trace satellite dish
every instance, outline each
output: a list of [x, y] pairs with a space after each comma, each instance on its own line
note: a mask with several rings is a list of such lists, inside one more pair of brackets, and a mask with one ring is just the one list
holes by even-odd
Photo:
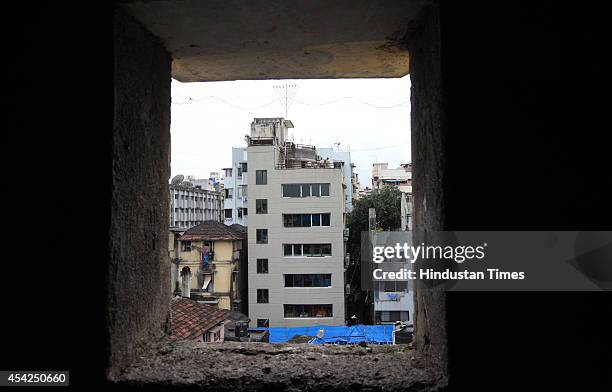
[[173, 185], [177, 185], [183, 181], [184, 177], [182, 174], [178, 174], [172, 178], [171, 183]]
[[187, 188], [192, 188], [193, 186], [193, 184], [191, 182], [187, 181], [183, 181], [180, 185]]

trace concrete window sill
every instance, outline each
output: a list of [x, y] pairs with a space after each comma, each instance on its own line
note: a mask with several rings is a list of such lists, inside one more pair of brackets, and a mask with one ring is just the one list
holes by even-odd
[[440, 372], [427, 367], [409, 346], [318, 346], [307, 344], [277, 344], [236, 342], [208, 343], [166, 340], [154, 346], [121, 374], [115, 382], [122, 386], [139, 386], [170, 390], [176, 388], [212, 391], [261, 390], [308, 391], [352, 391], [359, 390], [382, 391], [417, 391], [438, 390], [448, 384]]

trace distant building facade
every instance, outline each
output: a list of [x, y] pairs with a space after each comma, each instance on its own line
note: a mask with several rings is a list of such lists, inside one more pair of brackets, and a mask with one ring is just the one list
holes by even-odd
[[[407, 281], [374, 281], [373, 299], [374, 323], [393, 323], [397, 321], [413, 322], [414, 312], [413, 291], [408, 290]], [[413, 214], [412, 203], [412, 164], [402, 164], [397, 168], [389, 169], [387, 163], [374, 163], [372, 171], [372, 187], [375, 191], [390, 186], [397, 186], [402, 193], [401, 206], [401, 230], [412, 230], [412, 218]], [[405, 268], [410, 268], [407, 261]]]
[[194, 186], [191, 182], [186, 181], [178, 182], [169, 185], [170, 195], [170, 221], [169, 223], [170, 227], [190, 228], [209, 220], [222, 221], [223, 205], [223, 200], [222, 193], [217, 191], [202, 189], [199, 185]]
[[206, 221], [185, 231], [175, 242], [172, 260], [174, 270], [172, 274], [175, 278], [173, 286], [176, 294], [224, 309], [247, 313], [247, 293], [246, 289], [247, 277], [247, 232], [245, 227], [238, 225], [229, 226], [217, 221]]
[[247, 139], [248, 171], [243, 174], [243, 184], [248, 185], [248, 266], [249, 316], [252, 327], [278, 327], [320, 325], [344, 325], [345, 321], [345, 229], [345, 216], [346, 208], [344, 163], [333, 159], [321, 159], [315, 147], [295, 144], [287, 139], [287, 128], [294, 127], [291, 122], [282, 118], [258, 119], [253, 120], [250, 135]]
[[320, 156], [322, 160], [326, 159], [331, 162], [337, 161], [339, 162], [343, 162], [342, 168], [344, 177], [344, 183], [347, 187], [345, 194], [345, 203], [347, 212], [351, 212], [353, 208], [353, 197], [354, 193], [353, 188], [353, 179], [356, 174], [354, 171], [355, 165], [351, 163], [351, 156], [350, 151], [341, 151], [330, 148], [317, 148], [316, 153]]
[[402, 193], [401, 215], [402, 223], [402, 230], [412, 230], [412, 225], [413, 210], [412, 205], [413, 201], [412, 192], [412, 164], [402, 164], [397, 168], [393, 169], [389, 169], [387, 163], [374, 163], [372, 170], [372, 190], [382, 189], [387, 186], [397, 186]]
[[248, 186], [247, 182], [248, 174], [247, 149], [243, 148], [232, 148], [232, 166], [224, 169], [223, 190], [224, 202], [223, 221], [226, 225], [239, 224], [244, 226], [248, 226]]

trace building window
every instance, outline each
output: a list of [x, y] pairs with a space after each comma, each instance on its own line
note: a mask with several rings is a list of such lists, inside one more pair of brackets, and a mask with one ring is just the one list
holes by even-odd
[[241, 165], [241, 169], [243, 173], [247, 173], [247, 164], [248, 163], [244, 162], [239, 165]]
[[191, 252], [191, 241], [181, 241], [182, 247], [182, 251], [185, 252]]
[[284, 304], [284, 318], [299, 318], [306, 317], [310, 318], [323, 317], [333, 317], [332, 304], [295, 305], [293, 304]]
[[331, 287], [331, 274], [284, 274], [285, 282], [285, 287]]
[[256, 229], [256, 243], [261, 244], [267, 244], [268, 242], [268, 230], [266, 229]]
[[232, 177], [232, 169], [230, 168], [226, 168], [225, 171], [225, 177]]
[[238, 166], [237, 169], [237, 177], [240, 177], [238, 178], [242, 177], [242, 170], [240, 166]]
[[330, 184], [328, 183], [322, 183], [321, 186], [321, 196], [330, 196]]
[[388, 322], [405, 321], [409, 321], [409, 311], [376, 311], [375, 318], [376, 322]]
[[267, 185], [267, 170], [256, 170], [256, 185]]
[[309, 197], [311, 196], [316, 197], [325, 196], [329, 196], [330, 184], [328, 183], [309, 183], [305, 184], [282, 184], [282, 197], [296, 198], [303, 197]]
[[225, 218], [228, 219], [232, 219], [233, 215], [232, 213], [232, 209], [226, 209], [224, 210], [225, 216]]
[[257, 328], [269, 328], [269, 319], [257, 319]]
[[330, 226], [330, 213], [324, 213], [320, 214], [283, 214], [283, 227], [300, 227], [323, 226]]
[[228, 189], [224, 189], [224, 195], [226, 199], [232, 199], [233, 195], [233, 189], [229, 188]]
[[268, 259], [257, 259], [257, 273], [262, 274], [267, 274], [268, 272]]
[[248, 209], [246, 208], [241, 209], [243, 210], [243, 215], [246, 216], [248, 215]]
[[268, 212], [267, 199], [256, 199], [256, 214], [267, 214]]
[[267, 289], [257, 289], [257, 303], [269, 303], [269, 290]]
[[283, 244], [283, 257], [317, 257], [332, 256], [332, 244]]

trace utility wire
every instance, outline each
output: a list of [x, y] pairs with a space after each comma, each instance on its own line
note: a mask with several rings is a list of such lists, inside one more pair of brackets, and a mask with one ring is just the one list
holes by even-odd
[[[306, 106], [311, 106], [315, 107], [329, 105], [344, 100], [349, 99], [354, 100], [362, 104], [377, 108], [392, 108], [402, 106], [409, 106], [409, 100], [404, 101], [394, 105], [386, 106], [377, 105], [370, 103], [382, 98], [378, 98], [369, 102], [355, 97], [342, 97], [325, 102], [319, 103], [313, 103], [303, 102], [294, 98], [293, 101]], [[191, 99], [184, 102], [172, 102], [173, 105], [185, 105], [204, 101], [210, 99], [215, 99], [234, 107], [243, 110], [252, 110], [266, 107], [282, 100], [284, 98], [279, 98], [273, 101], [260, 106], [252, 107], [241, 107], [219, 97], [213, 96], [209, 96], [196, 99]], [[293, 97], [295, 97], [295, 93], [293, 93]], [[385, 99], [386, 101], [391, 102], [391, 101]]]
[[315, 104], [303, 102], [296, 99], [295, 102], [308, 106], [322, 106], [334, 103], [342, 100], [349, 99], [355, 100], [361, 103], [372, 107], [379, 108], [392, 108], [400, 106], [406, 106], [410, 102], [409, 100], [396, 104], [389, 106], [385, 106], [375, 105], [371, 103], [377, 100], [378, 98], [370, 102], [365, 101], [358, 98], [350, 96], [351, 97], [343, 97], [339, 98], [329, 101], [321, 103]]
[[254, 107], [243, 107], [236, 105], [221, 98], [214, 96], [208, 96], [203, 98], [195, 99], [191, 99], [185, 102], [172, 102], [172, 104], [179, 105], [185, 105], [203, 101], [212, 98], [227, 104], [241, 110], [252, 110], [262, 108], [277, 103], [281, 99], [277, 99], [273, 101], [263, 105]]
[[409, 142], [405, 142], [407, 143], [403, 143], [394, 145], [386, 146], [371, 148], [360, 149], [356, 149], [346, 150], [349, 152], [366, 151], [379, 150], [393, 148], [405, 145], [407, 145], [412, 144]]

